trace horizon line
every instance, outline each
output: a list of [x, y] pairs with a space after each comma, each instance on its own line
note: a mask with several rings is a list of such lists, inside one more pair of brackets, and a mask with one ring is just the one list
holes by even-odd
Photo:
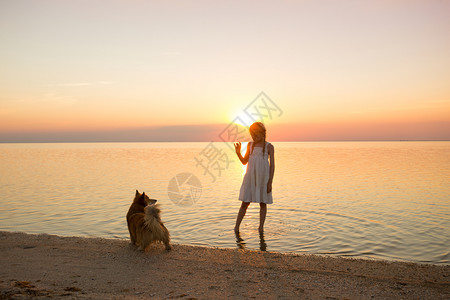
[[[210, 140], [212, 141], [201, 141], [197, 140], [187, 141], [167, 141], [161, 140], [137, 141], [122, 141], [118, 140], [114, 141], [85, 141], [82, 140], [78, 141], [20, 141], [8, 142], [0, 141], [0, 144], [64, 144], [87, 143], [85, 144], [93, 143], [91, 144], [100, 143], [234, 143], [238, 141], [233, 141], [227, 142]], [[279, 143], [290, 143], [313, 142], [450, 142], [450, 139], [372, 139], [366, 139], [368, 140], [360, 139], [349, 139], [347, 140], [343, 139], [339, 140], [326, 139], [322, 140], [273, 140], [269, 142]], [[247, 141], [242, 141], [242, 143], [249, 142]]]
[[[250, 140], [247, 126], [236, 124], [236, 127], [224, 126], [222, 122], [217, 124], [177, 125], [154, 126], [114, 129], [107, 129], [61, 130], [0, 131], [0, 143], [88, 143], [105, 142], [110, 143], [119, 142], [200, 142], [219, 141], [223, 142], [244, 141]], [[436, 122], [416, 122], [394, 123], [390, 122], [348, 123], [280, 123], [271, 123], [267, 136], [267, 140], [284, 142], [321, 141], [442, 141], [450, 141], [450, 121]]]

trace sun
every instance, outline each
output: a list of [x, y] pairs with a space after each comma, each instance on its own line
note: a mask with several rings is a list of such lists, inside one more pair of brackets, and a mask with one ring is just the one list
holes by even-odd
[[242, 110], [236, 110], [231, 113], [229, 117], [230, 119], [230, 123], [236, 124], [243, 127], [248, 127], [256, 121], [252, 119], [252, 118], [241, 109]]

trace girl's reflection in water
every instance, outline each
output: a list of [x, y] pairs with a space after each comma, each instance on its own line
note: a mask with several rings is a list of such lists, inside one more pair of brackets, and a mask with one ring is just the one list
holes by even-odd
[[[236, 243], [238, 248], [241, 249], [246, 249], [246, 244], [244, 240], [241, 236], [239, 232], [235, 234], [236, 238]], [[260, 250], [262, 251], [266, 251], [267, 249], [267, 245], [264, 238], [264, 234], [262, 233], [259, 234], [260, 241], [259, 246], [260, 244]]]
[[260, 241], [260, 250], [262, 251], [266, 251], [267, 247], [267, 245], [264, 238], [264, 233], [262, 232], [259, 233]]

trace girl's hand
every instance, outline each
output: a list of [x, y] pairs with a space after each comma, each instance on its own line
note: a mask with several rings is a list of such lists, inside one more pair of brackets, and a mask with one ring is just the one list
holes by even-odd
[[270, 193], [272, 190], [272, 184], [273, 183], [269, 182], [267, 184], [267, 193]]
[[239, 143], [234, 143], [234, 147], [235, 147], [236, 154], [241, 154], [241, 142], [237, 142]]

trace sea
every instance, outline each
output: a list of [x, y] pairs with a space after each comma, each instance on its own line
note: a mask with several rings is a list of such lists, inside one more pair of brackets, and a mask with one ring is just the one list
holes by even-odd
[[251, 204], [242, 223], [240, 235], [235, 235], [233, 230], [240, 203], [238, 197], [246, 166], [240, 163], [231, 143], [210, 142], [118, 143], [40, 143], [0, 144], [0, 230], [4, 231], [124, 239], [129, 238], [125, 216], [137, 190], [157, 200], [161, 207], [163, 221], [170, 232], [173, 243], [223, 248], [235, 248], [297, 254], [313, 254], [382, 260], [448, 265], [450, 256], [450, 142], [273, 142], [275, 149], [275, 172], [273, 184], [273, 204], [269, 205], [264, 234], [259, 235], [259, 204]]

